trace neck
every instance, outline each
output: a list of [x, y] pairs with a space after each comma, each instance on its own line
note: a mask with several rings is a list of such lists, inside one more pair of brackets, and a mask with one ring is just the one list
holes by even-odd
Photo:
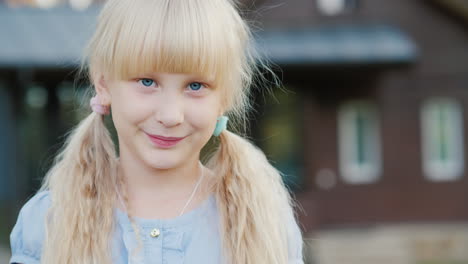
[[[171, 218], [179, 215], [187, 202], [191, 199], [191, 203], [185, 208], [185, 213], [199, 205], [212, 192], [214, 175], [209, 169], [200, 164], [199, 159], [199, 155], [195, 155], [191, 158], [186, 160], [179, 166], [162, 169], [156, 168], [144, 162], [125, 151], [121, 151], [118, 166], [118, 171], [120, 175], [125, 181], [124, 190], [126, 202], [125, 207], [130, 210], [132, 215], [138, 217], [159, 219], [164, 218]], [[204, 176], [192, 200], [190, 197], [202, 173]]]
[[119, 161], [119, 172], [124, 178], [126, 183], [127, 193], [130, 198], [137, 196], [143, 196], [158, 200], [174, 197], [183, 196], [187, 196], [187, 190], [192, 188], [194, 184], [198, 179], [200, 175], [202, 167], [199, 163], [198, 156], [195, 157], [191, 160], [185, 162], [178, 167], [163, 169], [154, 168], [133, 159], [132, 155], [121, 155]]

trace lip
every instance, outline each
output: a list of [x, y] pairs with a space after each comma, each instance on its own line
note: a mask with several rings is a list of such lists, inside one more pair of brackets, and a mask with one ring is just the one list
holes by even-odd
[[163, 136], [150, 134], [145, 132], [146, 135], [148, 136], [152, 143], [158, 147], [163, 148], [170, 148], [174, 146], [185, 138], [186, 137], [165, 137]]

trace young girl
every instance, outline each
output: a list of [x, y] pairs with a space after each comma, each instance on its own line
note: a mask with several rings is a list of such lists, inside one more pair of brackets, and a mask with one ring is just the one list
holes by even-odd
[[[264, 154], [244, 138], [226, 129], [227, 116], [245, 125], [250, 83], [260, 64], [251, 47], [252, 40], [247, 26], [230, 0], [110, 0], [105, 5], [99, 17], [96, 31], [88, 46], [84, 68], [88, 73], [96, 95], [91, 101], [92, 112], [71, 133], [55, 164], [46, 176], [41, 190], [23, 206], [11, 235], [12, 263], [35, 264], [103, 264], [196, 263], [269, 264], [302, 263], [302, 238], [293, 213], [291, 199], [278, 171], [270, 165]], [[216, 149], [205, 164], [200, 162], [200, 152], [214, 134]], [[111, 112], [118, 139], [118, 152], [104, 123], [105, 116]]]

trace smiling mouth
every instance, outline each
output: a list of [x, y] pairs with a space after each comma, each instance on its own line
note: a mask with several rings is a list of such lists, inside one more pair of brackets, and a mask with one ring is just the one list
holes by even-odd
[[146, 135], [148, 136], [152, 143], [158, 147], [163, 148], [169, 148], [175, 146], [178, 142], [182, 141], [185, 137], [166, 137], [158, 135], [153, 135], [145, 132]]

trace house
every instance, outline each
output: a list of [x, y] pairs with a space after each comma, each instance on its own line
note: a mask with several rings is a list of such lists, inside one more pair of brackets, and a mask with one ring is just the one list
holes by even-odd
[[[468, 41], [468, 4], [462, 0], [294, 0], [258, 0], [243, 2], [250, 20], [258, 21], [261, 30], [254, 32], [261, 51], [282, 69], [275, 68], [287, 91], [277, 89], [274, 98], [267, 99], [259, 93], [255, 105], [260, 105], [252, 127], [253, 138], [266, 152], [274, 164], [286, 174], [285, 179], [295, 194], [303, 210], [298, 212], [305, 236], [310, 239], [306, 247], [317, 263], [423, 263], [427, 261], [446, 263], [462, 263], [468, 261], [468, 180], [466, 172], [466, 131], [468, 99]], [[36, 188], [48, 162], [44, 158], [52, 155], [57, 146], [57, 138], [79, 119], [69, 112], [77, 105], [71, 102], [73, 73], [97, 11], [93, 8], [78, 13], [62, 7], [48, 10], [23, 9], [7, 10], [0, 8], [0, 88], [0, 120], [4, 120], [0, 140], [3, 146], [1, 169], [7, 172], [0, 177], [0, 199], [22, 201]], [[40, 42], [33, 47], [26, 37], [33, 37]]]
[[262, 1], [256, 13], [268, 42], [272, 59], [280, 66], [284, 84], [289, 93], [276, 92], [282, 103], [268, 102], [261, 114], [262, 118], [257, 118], [256, 137], [259, 144], [271, 154], [271, 159], [293, 177], [294, 187], [303, 210], [299, 215], [306, 235], [314, 238], [312, 249], [319, 263], [420, 263], [416, 261], [467, 262], [468, 255], [458, 253], [468, 247], [467, 240], [461, 237], [468, 235], [468, 179], [466, 171], [466, 133], [468, 98], [468, 3], [464, 1], [309, 0], [283, 1]]

